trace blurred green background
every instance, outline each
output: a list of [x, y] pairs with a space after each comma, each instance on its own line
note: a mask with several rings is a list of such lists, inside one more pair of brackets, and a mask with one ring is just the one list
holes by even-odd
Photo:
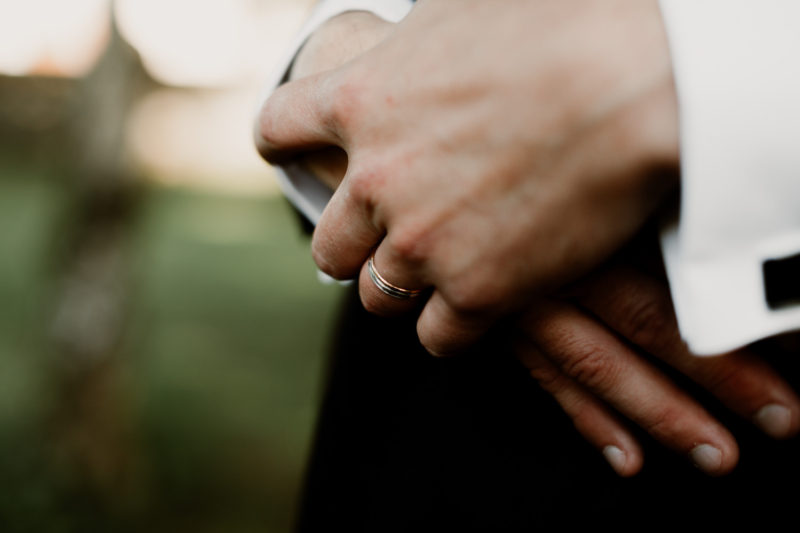
[[[250, 148], [249, 129], [257, 94], [271, 61], [305, 15], [310, 2], [115, 2], [94, 0], [98, 40], [89, 60], [58, 63], [57, 41], [21, 66], [15, 63], [26, 49], [0, 35], [0, 200], [0, 531], [290, 531], [324, 375], [324, 358], [340, 289], [320, 283], [295, 217], [277, 191], [271, 173]], [[165, 33], [190, 50], [193, 15], [205, 9], [211, 16], [195, 20], [206, 37], [220, 46], [254, 35], [260, 45], [248, 41], [227, 51], [238, 58], [250, 51], [236, 71], [170, 78], [158, 75], [158, 46], [137, 41], [125, 18], [138, 5], [176, 23]], [[62, 20], [46, 9], [58, 3], [41, 0], [35, 14], [25, 13], [20, 2], [0, 2], [0, 18], [27, 29], [28, 44], [54, 36]], [[239, 10], [232, 24], [213, 30], [233, 10]], [[230, 68], [228, 55], [217, 62]]]

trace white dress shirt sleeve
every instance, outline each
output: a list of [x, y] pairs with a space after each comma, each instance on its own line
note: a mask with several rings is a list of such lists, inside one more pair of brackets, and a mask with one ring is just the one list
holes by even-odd
[[800, 253], [800, 48], [800, 0], [660, 0], [671, 49], [680, 109], [682, 194], [679, 220], [664, 232], [662, 242], [670, 284], [681, 333], [694, 353], [708, 355], [726, 352], [765, 337], [800, 328], [800, 295], [789, 293], [787, 302], [769, 302], [765, 290], [764, 262], [789, 258]]
[[[295, 57], [306, 41], [323, 23], [337, 15], [349, 11], [368, 11], [390, 22], [398, 22], [406, 15], [413, 5], [412, 0], [321, 0], [289, 48], [275, 67], [266, 87], [262, 100], [267, 98], [275, 89], [285, 81]], [[276, 174], [281, 187], [288, 200], [312, 223], [316, 225], [333, 192], [312, 174], [298, 164], [289, 163], [275, 168]]]

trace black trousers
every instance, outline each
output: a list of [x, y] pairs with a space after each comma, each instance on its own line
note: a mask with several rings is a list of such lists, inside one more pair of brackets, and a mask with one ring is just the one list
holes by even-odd
[[[673, 526], [740, 526], [753, 520], [765, 527], [794, 517], [798, 499], [797, 483], [800, 467], [797, 439], [780, 442], [770, 440], [746, 422], [727, 412], [701, 391], [691, 389], [733, 432], [740, 444], [741, 460], [733, 474], [720, 478], [706, 477], [685, 460], [641, 434], [645, 450], [645, 468], [630, 480], [617, 477], [598, 451], [586, 444], [554, 401], [542, 391], [503, 345], [501, 332], [463, 356], [450, 359], [434, 359], [417, 343], [414, 319], [380, 319], [364, 312], [354, 291], [346, 300], [337, 335], [298, 522], [299, 532], [347, 531], [351, 532], [438, 531], [530, 531], [538, 528], [605, 526], [628, 529]], [[772, 354], [782, 372], [797, 383], [798, 354]]]

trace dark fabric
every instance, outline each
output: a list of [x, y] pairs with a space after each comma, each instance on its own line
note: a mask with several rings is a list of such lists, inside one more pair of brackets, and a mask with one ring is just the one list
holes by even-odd
[[[612, 527], [676, 525], [739, 526], [753, 519], [764, 525], [793, 515], [798, 495], [795, 487], [799, 472], [797, 440], [778, 443], [765, 438], [748, 424], [720, 410], [720, 415], [738, 438], [741, 449], [741, 463], [733, 474], [717, 480], [703, 475], [682, 458], [642, 436], [646, 455], [644, 471], [632, 479], [618, 479], [599, 453], [584, 442], [552, 399], [539, 389], [497, 339], [491, 339], [467, 355], [451, 359], [434, 359], [416, 342], [414, 319], [385, 320], [365, 314], [354, 291], [347, 300], [336, 341], [297, 528], [299, 532], [488, 531], [531, 531], [538, 527], [548, 528], [608, 525]], [[781, 357], [784, 372], [796, 377], [796, 357]]]
[[314, 224], [298, 209], [292, 204], [287, 201], [287, 205], [288, 204], [303, 234], [309, 236], [313, 235], [314, 228]]

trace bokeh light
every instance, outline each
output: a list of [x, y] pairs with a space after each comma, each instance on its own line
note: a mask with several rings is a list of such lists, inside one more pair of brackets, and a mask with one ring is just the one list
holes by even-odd
[[110, 18], [109, 0], [0, 0], [0, 72], [13, 75], [40, 74], [70, 76], [80, 76], [88, 72], [102, 52], [108, 39]]
[[186, 86], [228, 86], [246, 79], [271, 64], [274, 53], [281, 49], [275, 44], [283, 42], [293, 33], [307, 12], [311, 1], [257, 2], [249, 0], [116, 0], [115, 13], [121, 31], [125, 37], [141, 54], [147, 68], [155, 78], [169, 85]]

